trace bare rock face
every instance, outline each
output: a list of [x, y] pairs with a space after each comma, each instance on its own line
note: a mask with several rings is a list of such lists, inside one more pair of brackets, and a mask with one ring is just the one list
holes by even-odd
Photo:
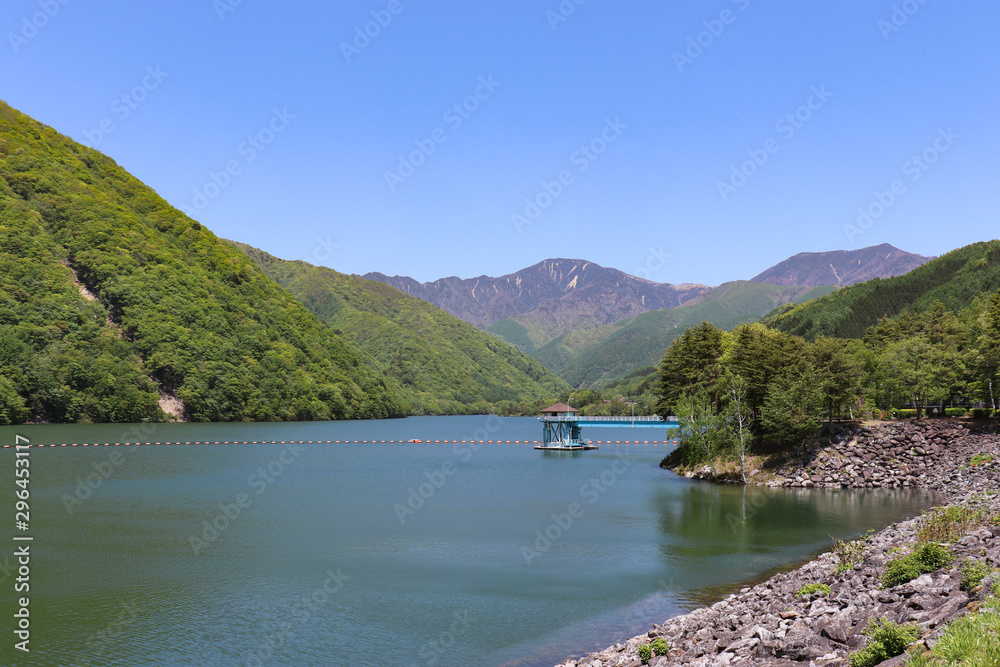
[[[914, 545], [921, 519], [915, 518], [890, 526], [870, 538], [862, 565], [842, 570], [837, 556], [829, 552], [791, 572], [781, 573], [711, 605], [667, 620], [647, 633], [598, 653], [563, 663], [564, 667], [599, 664], [608, 667], [638, 664], [638, 646], [661, 636], [671, 645], [670, 655], [652, 658], [650, 665], [847, 665], [849, 653], [864, 646], [868, 639], [862, 634], [870, 618], [888, 618], [899, 623], [915, 623], [920, 629], [924, 646], [932, 646], [946, 623], [978, 605], [999, 575], [988, 577], [982, 586], [969, 592], [960, 590], [961, 566], [970, 558], [1000, 569], [1000, 527], [974, 529], [949, 546], [956, 556], [950, 565], [893, 588], [881, 588], [881, 577], [886, 563]], [[938, 491], [948, 504], [973, 504], [1000, 514], [1000, 437], [990, 431], [947, 420], [929, 420], [917, 422], [894, 422], [867, 427], [847, 426], [835, 434], [832, 446], [813, 452], [810, 464], [778, 485], [833, 487], [914, 486]], [[816, 583], [829, 585], [830, 594], [796, 595], [803, 586]], [[979, 453], [993, 453], [994, 463], [970, 466], [970, 456]], [[884, 662], [883, 666], [902, 664], [902, 657]], [[833, 480], [815, 482], [816, 476]]]

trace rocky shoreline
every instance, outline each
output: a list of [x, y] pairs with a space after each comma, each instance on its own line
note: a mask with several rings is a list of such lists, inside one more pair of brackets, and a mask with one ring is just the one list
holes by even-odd
[[[669, 619], [644, 634], [576, 660], [566, 660], [561, 667], [640, 667], [639, 647], [662, 637], [672, 648], [667, 656], [653, 656], [648, 665], [695, 665], [701, 667], [720, 665], [849, 665], [848, 655], [867, 643], [862, 633], [871, 618], [887, 618], [899, 623], [918, 623], [922, 642], [930, 648], [946, 622], [976, 606], [983, 592], [960, 590], [962, 563], [972, 556], [994, 568], [1000, 567], [1000, 526], [975, 529], [949, 546], [957, 556], [950, 565], [892, 588], [880, 588], [884, 565], [917, 542], [915, 535], [923, 520], [914, 518], [886, 528], [865, 540], [863, 560], [854, 567], [842, 567], [838, 555], [827, 552], [795, 570], [778, 574], [755, 586], [744, 588], [712, 605]], [[936, 419], [840, 426], [829, 446], [807, 451], [808, 464], [778, 471], [777, 477], [758, 483], [769, 486], [828, 488], [921, 488], [940, 492], [943, 503], [986, 508], [995, 516], [1000, 514], [1000, 437], [992, 425]], [[809, 584], [829, 585], [829, 591], [798, 595]], [[992, 461], [971, 465], [974, 455], [992, 454]], [[885, 665], [903, 664], [903, 656], [881, 663]]]

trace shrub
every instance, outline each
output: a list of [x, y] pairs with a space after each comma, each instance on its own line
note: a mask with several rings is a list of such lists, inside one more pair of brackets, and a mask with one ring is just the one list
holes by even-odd
[[991, 568], [984, 562], [971, 559], [967, 559], [961, 571], [961, 578], [960, 589], [964, 591], [968, 591], [980, 585], [983, 579], [991, 573]]
[[901, 654], [918, 636], [918, 628], [914, 625], [901, 625], [886, 619], [869, 619], [868, 627], [862, 633], [870, 639], [866, 647], [850, 655], [850, 667], [873, 667], [886, 660]]
[[990, 416], [992, 411], [991, 409], [978, 408], [974, 408], [972, 411], [973, 418], [978, 419], [986, 418]]
[[797, 593], [798, 597], [808, 596], [818, 592], [824, 595], [830, 595], [830, 588], [827, 584], [815, 583], [813, 584], [808, 584], [802, 587]]
[[920, 565], [912, 555], [902, 557], [891, 560], [886, 566], [883, 572], [882, 579], [883, 587], [888, 588], [908, 582], [919, 576], [923, 573]]
[[846, 541], [834, 539], [834, 553], [839, 558], [838, 573], [852, 569], [863, 562], [866, 544], [870, 541], [874, 531], [870, 530], [863, 535], [859, 540], [851, 541]]
[[916, 417], [916, 409], [896, 409], [895, 412], [895, 416], [899, 418], [912, 418]]
[[638, 647], [638, 654], [643, 664], [648, 663], [652, 656], [652, 650], [649, 644], [644, 644]]
[[919, 542], [933, 541], [938, 542], [954, 542], [973, 530], [982, 527], [992, 525], [993, 520], [988, 511], [982, 508], [976, 508], [965, 505], [954, 505], [934, 508], [924, 515], [922, 525], [917, 529], [916, 536]]
[[650, 644], [651, 648], [655, 655], [660, 656], [665, 656], [670, 652], [670, 648], [667, 642], [662, 638], [657, 638]]
[[923, 570], [923, 572], [932, 572], [945, 566], [952, 562], [955, 557], [954, 553], [949, 549], [936, 542], [920, 544], [913, 555]]
[[965, 416], [969, 411], [965, 408], [946, 408], [945, 411], [946, 416], [951, 417], [961, 417]]
[[913, 553], [889, 561], [883, 571], [882, 580], [883, 587], [888, 588], [906, 583], [925, 573], [932, 572], [951, 562], [954, 558], [953, 552], [940, 544], [934, 543], [925, 543], [919, 545]]

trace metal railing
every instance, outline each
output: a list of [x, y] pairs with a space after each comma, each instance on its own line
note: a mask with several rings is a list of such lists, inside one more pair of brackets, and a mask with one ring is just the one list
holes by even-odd
[[542, 420], [549, 420], [565, 422], [583, 421], [592, 422], [634, 422], [632, 421], [652, 422], [677, 421], [676, 417], [670, 416], [667, 420], [663, 420], [660, 416], [632, 416], [628, 415], [618, 416], [557, 416], [545, 415], [538, 418]]

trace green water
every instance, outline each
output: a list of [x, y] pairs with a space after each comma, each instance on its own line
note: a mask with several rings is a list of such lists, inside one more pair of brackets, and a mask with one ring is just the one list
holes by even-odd
[[[933, 499], [915, 492], [839, 492], [749, 489], [692, 482], [657, 468], [667, 446], [624, 445], [566, 454], [537, 451], [526, 445], [421, 444], [253, 445], [42, 448], [30, 450], [30, 655], [14, 650], [15, 560], [14, 490], [14, 451], [0, 449], [0, 484], [4, 545], [0, 555], [0, 662], [4, 665], [551, 665], [572, 655], [601, 648], [694, 606], [719, 590], [828, 548], [831, 536], [846, 537], [913, 515]], [[402, 420], [330, 423], [173, 425], [149, 426], [144, 440], [523, 440], [541, 437], [537, 419], [482, 417], [427, 417]], [[125, 426], [2, 427], [0, 444], [12, 444], [17, 433], [34, 443], [136, 440]], [[601, 430], [600, 439], [663, 439], [659, 430]]]

